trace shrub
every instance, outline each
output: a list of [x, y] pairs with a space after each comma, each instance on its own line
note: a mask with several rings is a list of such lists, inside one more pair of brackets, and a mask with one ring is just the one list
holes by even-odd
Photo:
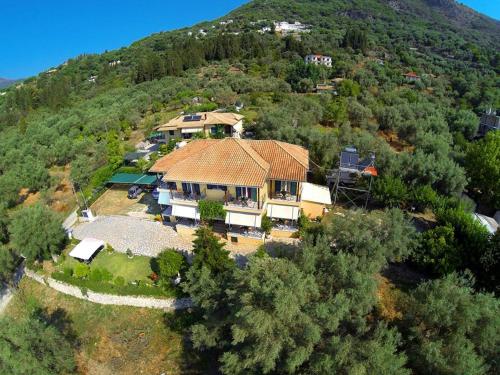
[[117, 286], [124, 286], [125, 284], [125, 279], [121, 276], [117, 276], [114, 280], [114, 284]]
[[265, 245], [260, 245], [257, 250], [253, 255], [254, 257], [259, 258], [265, 258], [269, 256], [265, 248]]
[[185, 259], [183, 255], [179, 252], [173, 249], [167, 249], [160, 253], [156, 259], [157, 266], [159, 275], [162, 279], [165, 279], [173, 277], [179, 273], [185, 264]]
[[439, 195], [433, 190], [431, 186], [427, 185], [423, 186], [420, 186], [413, 189], [411, 193], [412, 204], [414, 205], [416, 210], [421, 211], [427, 208], [434, 208], [438, 203]]
[[69, 277], [73, 276], [73, 269], [70, 267], [66, 267], [63, 269], [63, 273], [67, 276]]
[[262, 218], [261, 224], [261, 228], [268, 236], [271, 232], [272, 228], [273, 225], [271, 219], [266, 215], [265, 214]]
[[102, 281], [102, 276], [101, 269], [99, 268], [93, 268], [95, 269], [91, 269], [89, 275], [89, 280], [95, 281], [98, 282]]
[[113, 276], [107, 269], [103, 268], [93, 268], [95, 269], [91, 269], [89, 275], [89, 279], [96, 282], [106, 281], [111, 281], [113, 278]]
[[300, 215], [297, 221], [298, 226], [299, 230], [298, 232], [299, 236], [303, 236], [308, 230], [309, 226], [310, 228], [311, 223], [308, 217], [301, 211]]
[[90, 271], [90, 267], [87, 265], [83, 263], [78, 263], [74, 268], [73, 276], [76, 278], [82, 279], [87, 277], [88, 276]]
[[390, 176], [384, 176], [376, 179], [373, 189], [373, 196], [377, 202], [389, 207], [401, 207], [405, 205], [406, 200], [408, 196], [408, 191], [406, 186], [403, 181], [399, 178]]
[[205, 200], [200, 200], [198, 205], [199, 205], [200, 218], [204, 221], [209, 221], [225, 217], [225, 211], [221, 202]]

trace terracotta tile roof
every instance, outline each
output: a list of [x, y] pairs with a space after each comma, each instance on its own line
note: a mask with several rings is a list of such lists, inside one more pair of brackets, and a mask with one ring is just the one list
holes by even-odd
[[271, 167], [269, 177], [269, 179], [298, 181], [306, 181], [309, 168], [309, 151], [300, 146], [284, 142], [272, 140], [251, 140], [247, 141], [265, 160], [269, 162]]
[[195, 140], [157, 161], [150, 170], [151, 172], [164, 173], [164, 181], [179, 181], [242, 186], [263, 186], [266, 180], [273, 179], [300, 181], [305, 181], [309, 166], [308, 151], [299, 146], [277, 141], [269, 140], [256, 141], [231, 138], [226, 138], [221, 140]]
[[192, 141], [183, 147], [176, 150], [156, 161], [149, 171], [156, 173], [163, 173], [167, 172], [170, 168], [179, 162], [196, 153], [203, 151], [205, 148], [218, 141], [214, 139], [200, 139]]
[[175, 129], [190, 128], [196, 128], [203, 127], [206, 125], [234, 125], [238, 123], [244, 116], [234, 113], [210, 112], [202, 112], [195, 114], [201, 118], [196, 121], [185, 121], [184, 119], [187, 115], [182, 115], [175, 118], [169, 121], [168, 123], [161, 125], [156, 128], [158, 131]]
[[[202, 183], [260, 187], [264, 185], [270, 168], [269, 164], [258, 154], [242, 140], [231, 138], [226, 138], [215, 142], [201, 151], [196, 152], [169, 168], [165, 174], [163, 179], [166, 181], [181, 181]], [[190, 145], [196, 144], [196, 141], [189, 144]]]

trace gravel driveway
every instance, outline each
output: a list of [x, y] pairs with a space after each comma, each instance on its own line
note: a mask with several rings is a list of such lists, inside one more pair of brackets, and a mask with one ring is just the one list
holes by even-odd
[[171, 227], [155, 222], [133, 217], [123, 216], [99, 216], [95, 221], [79, 224], [74, 228], [73, 233], [74, 237], [81, 240], [87, 237], [92, 237], [109, 243], [114, 249], [121, 252], [125, 252], [128, 248], [136, 255], [156, 256], [163, 250], [170, 247], [188, 251], [192, 249], [192, 244], [178, 235], [176, 231]]

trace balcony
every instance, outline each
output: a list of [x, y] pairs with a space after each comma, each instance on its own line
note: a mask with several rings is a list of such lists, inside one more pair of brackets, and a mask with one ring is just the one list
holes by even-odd
[[255, 239], [259, 239], [260, 240], [264, 238], [265, 233], [261, 230], [257, 228], [246, 227], [238, 226], [231, 226], [233, 227], [227, 229], [227, 236], [230, 237], [243, 237]]
[[201, 194], [182, 192], [174, 191], [170, 191], [171, 202], [175, 202], [192, 203], [197, 203], [200, 199], [204, 199], [205, 196], [202, 192]]
[[286, 192], [277, 192], [279, 193], [273, 192], [270, 196], [272, 200], [275, 200], [287, 202], [298, 202], [298, 198], [297, 195], [291, 195], [290, 193]]
[[234, 198], [230, 197], [225, 201], [225, 205], [229, 207], [248, 209], [255, 209], [255, 210], [259, 209], [258, 204], [258, 202], [256, 202], [250, 199], [241, 197], [242, 198]]

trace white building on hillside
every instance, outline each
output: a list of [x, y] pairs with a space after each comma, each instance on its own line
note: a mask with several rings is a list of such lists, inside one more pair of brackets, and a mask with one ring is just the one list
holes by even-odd
[[332, 67], [332, 57], [330, 56], [314, 54], [310, 54], [305, 57], [305, 63], [308, 64], [322, 65], [328, 67]]
[[303, 24], [299, 22], [291, 23], [285, 22], [287, 21], [284, 21], [280, 22], [274, 22], [275, 27], [275, 31], [284, 35], [292, 33], [296, 33], [309, 32], [309, 26]]

